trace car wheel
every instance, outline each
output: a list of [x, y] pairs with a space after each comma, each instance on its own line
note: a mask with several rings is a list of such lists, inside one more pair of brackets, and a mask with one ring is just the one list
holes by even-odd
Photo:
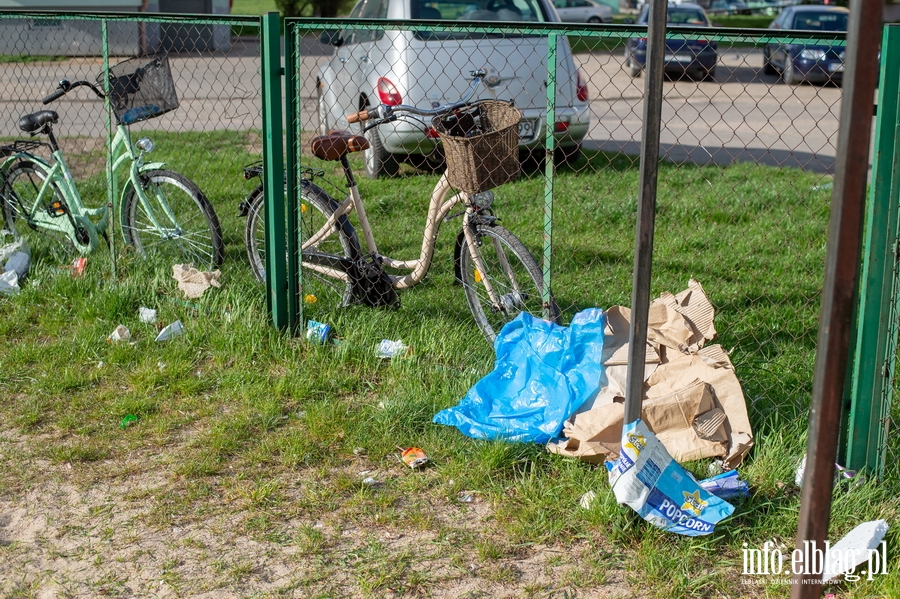
[[634, 60], [631, 54], [626, 49], [625, 62], [626, 68], [629, 74], [632, 78], [636, 78], [641, 75], [642, 69]]
[[397, 175], [399, 171], [399, 164], [395, 157], [383, 147], [380, 134], [377, 127], [370, 130], [365, 134], [369, 142], [369, 148], [364, 151], [365, 171], [366, 176], [373, 179], [380, 177], [389, 177]]
[[775, 75], [777, 72], [775, 68], [771, 62], [770, 57], [765, 50], [763, 53], [763, 73], [767, 75]]
[[795, 72], [792, 58], [788, 56], [785, 60], [782, 76], [784, 83], [793, 86], [800, 84], [800, 80]]
[[602, 22], [602, 21], [599, 17], [593, 16], [594, 17], [590, 17], [587, 21], [587, 23], [592, 24], [597, 24]]

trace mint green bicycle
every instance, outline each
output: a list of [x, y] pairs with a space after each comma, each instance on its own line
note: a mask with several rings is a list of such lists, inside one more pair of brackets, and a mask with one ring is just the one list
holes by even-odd
[[[145, 162], [145, 155], [153, 150], [154, 144], [148, 137], [132, 141], [129, 125], [176, 109], [178, 103], [166, 55], [126, 60], [110, 68], [110, 102], [116, 117], [116, 132], [110, 147], [114, 173], [124, 179], [119, 206], [121, 227], [125, 241], [140, 253], [170, 264], [188, 262], [199, 268], [218, 266], [223, 260], [223, 245], [220, 225], [212, 206], [197, 185], [181, 174], [164, 168], [164, 162]], [[18, 127], [32, 136], [45, 135], [49, 141], [22, 140], [0, 147], [0, 196], [4, 228], [16, 238], [26, 238], [33, 254], [46, 250], [59, 261], [74, 253], [87, 254], [99, 247], [101, 237], [108, 239], [111, 211], [107, 205], [88, 207], [83, 202], [53, 131], [59, 117], [55, 111], [44, 110], [20, 117]], [[106, 98], [100, 76], [96, 82], [62, 80], [57, 89], [42, 101], [47, 105], [80, 86], [88, 87], [100, 98]]]

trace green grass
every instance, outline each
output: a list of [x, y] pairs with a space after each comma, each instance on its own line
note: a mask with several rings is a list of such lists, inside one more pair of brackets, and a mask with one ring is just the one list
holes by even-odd
[[278, 12], [277, 6], [274, 0], [235, 0], [232, 5], [231, 10], [231, 14], [240, 15], [260, 15], [269, 12]]
[[[462, 292], [452, 281], [452, 244], [458, 219], [441, 234], [432, 273], [421, 286], [403, 292], [400, 311], [310, 306], [307, 316], [333, 325], [343, 343], [319, 347], [274, 331], [268, 324], [263, 289], [253, 281], [246, 265], [237, 203], [254, 185], [241, 179], [241, 166], [254, 160], [259, 134], [239, 132], [153, 134], [159, 157], [197, 181], [214, 203], [225, 232], [224, 286], [187, 305], [171, 280], [171, 265], [150, 264], [127, 252], [119, 253], [114, 271], [106, 250], [89, 257], [86, 276], [77, 279], [39, 256], [20, 296], [0, 299], [0, 423], [26, 440], [22, 455], [0, 451], [0, 499], [17, 502], [41, 481], [46, 464], [90, 471], [81, 485], [115, 481], [112, 466], [138, 454], [147, 473], [170, 481], [164, 491], [134, 489], [135, 499], [147, 498], [140, 524], [154, 528], [201, 526], [213, 514], [225, 513], [241, 535], [316, 564], [290, 583], [301, 596], [421, 594], [453, 586], [457, 576], [472, 576], [482, 584], [518, 588], [528, 596], [547, 596], [547, 586], [523, 578], [515, 565], [538, 545], [563, 548], [545, 567], [557, 585], [582, 597], [599, 593], [614, 570], [650, 597], [747, 596], [740, 582], [743, 543], [755, 548], [772, 537], [792, 547], [800, 496], [790, 481], [804, 447], [830, 195], [815, 189], [827, 176], [740, 163], [726, 168], [661, 164], [652, 294], [682, 290], [691, 276], [701, 280], [716, 307], [720, 343], [729, 349], [748, 401], [758, 443], [741, 471], [754, 493], [713, 536], [689, 539], [663, 534], [615, 503], [603, 469], [553, 455], [534, 445], [477, 441], [430, 422], [436, 411], [454, 404], [492, 365], [492, 352], [472, 323]], [[558, 172], [554, 213], [554, 290], [566, 321], [585, 306], [629, 305], [638, 173], [634, 157], [591, 152], [588, 159]], [[428, 191], [438, 177], [404, 167], [404, 178], [359, 182], [384, 252], [396, 257], [417, 255]], [[532, 167], [521, 179], [498, 190], [495, 211], [537, 256], [541, 251], [543, 179]], [[865, 519], [892, 518], [900, 505], [897, 478], [835, 494], [832, 540]], [[245, 557], [211, 555], [204, 584], [250, 595], [257, 571]], [[154, 307], [165, 323], [181, 318], [188, 333], [166, 344], [153, 343], [156, 327], [138, 321], [139, 306]], [[162, 563], [158, 575], [186, 595], [202, 589], [182, 557]], [[835, 588], [847, 596], [891, 596], [900, 581], [894, 571], [888, 576]], [[374, 348], [382, 338], [401, 338], [414, 348], [412, 357], [387, 363], [375, 357]], [[416, 474], [397, 463], [397, 446], [422, 446], [433, 466]], [[135, 345], [109, 345], [104, 338], [120, 323], [130, 327]], [[82, 187], [94, 203], [103, 198], [103, 181], [98, 175]], [[589, 511], [578, 507], [578, 498], [590, 489], [600, 497]], [[465, 489], [479, 498], [470, 508], [455, 499]], [[786, 597], [790, 588], [773, 585], [765, 596]], [[373, 472], [380, 486], [361, 485], [362, 472]], [[139, 419], [124, 431], [118, 424], [130, 413]], [[411, 545], [387, 541], [396, 537], [418, 540]], [[888, 537], [889, 552], [899, 539], [892, 529]], [[342, 531], [359, 531], [353, 543]], [[316, 163], [332, 175], [334, 164]]]

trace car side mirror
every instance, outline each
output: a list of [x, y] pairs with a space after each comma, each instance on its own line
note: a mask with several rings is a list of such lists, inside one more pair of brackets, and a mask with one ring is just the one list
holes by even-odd
[[339, 30], [326, 30], [320, 35], [319, 39], [320, 43], [337, 47], [344, 45], [344, 39]]

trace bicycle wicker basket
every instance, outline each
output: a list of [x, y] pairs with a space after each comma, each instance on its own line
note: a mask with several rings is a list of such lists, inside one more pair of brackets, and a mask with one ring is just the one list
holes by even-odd
[[467, 193], [478, 193], [497, 187], [518, 177], [520, 166], [518, 155], [518, 124], [522, 117], [521, 112], [510, 103], [496, 100], [484, 100], [464, 109], [446, 115], [433, 117], [432, 123], [442, 142], [447, 165], [447, 178], [452, 186]]
[[[116, 64], [110, 67], [110, 102], [119, 124], [130, 124], [156, 117], [178, 108], [178, 99], [167, 56], [163, 53], [154, 55], [135, 57]], [[103, 80], [103, 73], [97, 78], [100, 84]]]

